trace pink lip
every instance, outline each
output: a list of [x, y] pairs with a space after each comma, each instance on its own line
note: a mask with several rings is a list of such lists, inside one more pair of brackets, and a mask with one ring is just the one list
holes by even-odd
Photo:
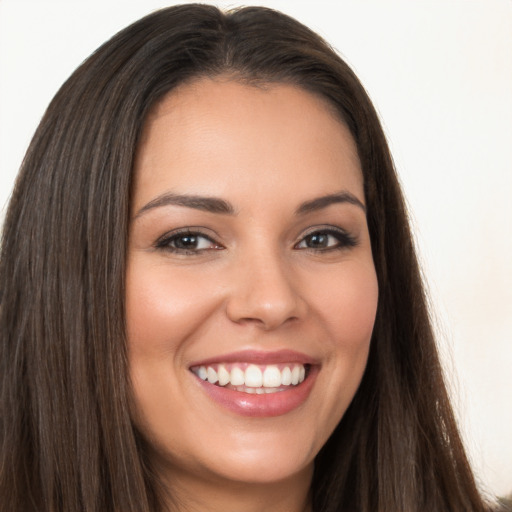
[[305, 354], [290, 350], [282, 350], [270, 352], [251, 350], [245, 350], [221, 355], [194, 362], [188, 367], [205, 366], [218, 363], [225, 363], [244, 362], [263, 365], [267, 364], [294, 363], [317, 365], [318, 361], [311, 357]]
[[214, 402], [239, 415], [250, 417], [273, 417], [287, 414], [300, 406], [307, 400], [316, 380], [320, 367], [315, 360], [303, 354], [287, 350], [274, 352], [244, 351], [218, 356], [192, 363], [190, 367], [203, 366], [216, 363], [245, 362], [260, 364], [297, 363], [310, 365], [307, 378], [300, 384], [280, 392], [265, 394], [250, 394], [215, 385], [201, 379], [195, 375], [194, 377], [203, 390]]

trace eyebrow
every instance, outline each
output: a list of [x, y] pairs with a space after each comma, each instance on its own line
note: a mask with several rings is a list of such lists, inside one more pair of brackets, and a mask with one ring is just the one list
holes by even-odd
[[166, 206], [173, 205], [196, 209], [212, 213], [221, 214], [234, 215], [235, 211], [232, 205], [228, 202], [222, 199], [213, 197], [206, 197], [195, 195], [183, 195], [171, 193], [164, 193], [149, 202], [140, 209], [135, 216], [136, 219], [148, 211], [155, 208]]
[[[235, 215], [235, 208], [227, 201], [219, 198], [194, 195], [182, 195], [168, 192], [161, 195], [152, 200], [142, 207], [137, 213], [134, 218], [136, 219], [148, 211], [160, 207], [172, 205], [180, 206], [205, 211], [211, 213], [229, 215]], [[331, 205], [341, 203], [348, 203], [359, 207], [366, 213], [366, 207], [356, 196], [346, 190], [340, 192], [319, 197], [302, 203], [295, 211], [295, 215], [302, 215], [323, 209]]]
[[366, 206], [354, 195], [347, 191], [341, 191], [341, 192], [330, 194], [302, 203], [296, 210], [296, 214], [301, 215], [323, 209], [333, 204], [342, 203], [348, 203], [360, 207], [366, 214]]

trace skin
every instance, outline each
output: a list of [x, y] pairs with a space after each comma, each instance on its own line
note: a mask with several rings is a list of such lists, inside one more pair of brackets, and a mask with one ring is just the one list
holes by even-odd
[[[155, 463], [182, 510], [237, 511], [309, 511], [309, 491], [315, 457], [343, 415], [357, 389], [365, 368], [376, 311], [378, 290], [364, 207], [363, 179], [355, 144], [348, 130], [321, 99], [292, 85], [251, 86], [224, 78], [196, 80], [173, 91], [160, 102], [148, 118], [137, 154], [128, 256], [126, 310], [130, 371], [134, 389], [137, 425], [150, 442]], [[272, 417], [247, 417], [226, 409], [208, 396], [189, 366], [194, 362], [245, 349], [269, 352], [286, 349], [302, 352], [318, 362], [319, 373], [307, 400], [289, 413]], [[215, 213], [181, 205], [154, 202], [166, 193], [220, 198], [232, 205], [233, 213]], [[196, 250], [176, 251], [176, 237], [169, 242], [169, 234], [184, 227], [202, 233]], [[301, 204], [342, 190], [358, 200], [336, 202], [299, 214], [295, 211]], [[323, 244], [315, 245], [310, 232], [324, 232], [329, 225], [344, 230], [355, 244], [331, 235], [322, 238]], [[167, 236], [168, 246], [157, 243]]]

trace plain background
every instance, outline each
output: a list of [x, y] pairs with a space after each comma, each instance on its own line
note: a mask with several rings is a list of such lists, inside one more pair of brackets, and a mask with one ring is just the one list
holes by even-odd
[[[376, 105], [382, 119], [410, 207], [422, 263], [429, 286], [443, 354], [458, 415], [480, 482], [491, 492], [505, 495], [512, 490], [512, 0], [445, 0], [441, 1], [331, 0], [270, 0], [249, 2], [282, 10], [303, 22], [325, 37], [356, 71]], [[154, 9], [175, 3], [153, 0], [123, 1], [80, 1], [0, 0], [0, 219], [4, 214], [5, 206], [26, 147], [50, 99], [77, 65], [116, 31]], [[232, 2], [210, 2], [225, 8], [239, 5]]]

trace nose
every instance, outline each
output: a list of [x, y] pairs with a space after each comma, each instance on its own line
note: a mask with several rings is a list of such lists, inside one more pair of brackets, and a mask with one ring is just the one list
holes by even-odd
[[226, 309], [228, 318], [238, 324], [252, 324], [265, 330], [275, 329], [284, 324], [299, 320], [303, 317], [306, 311], [306, 303], [299, 293], [299, 284], [290, 265], [276, 254], [260, 253], [254, 257], [243, 257], [232, 274], [232, 283]]

